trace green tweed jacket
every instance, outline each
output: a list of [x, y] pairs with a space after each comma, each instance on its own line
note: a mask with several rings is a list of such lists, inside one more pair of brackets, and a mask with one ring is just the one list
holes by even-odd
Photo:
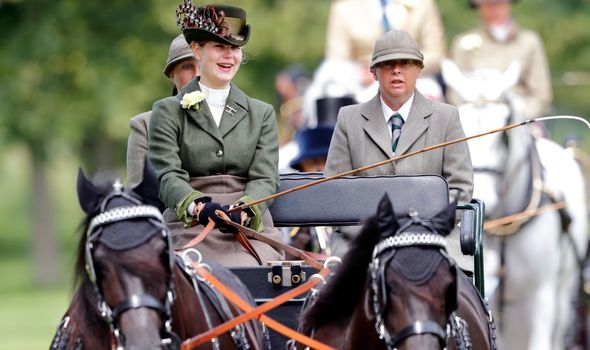
[[[149, 158], [153, 164], [160, 182], [160, 197], [166, 206], [174, 210], [179, 220], [189, 223], [193, 218], [187, 217], [186, 210], [192, 201], [204, 195], [189, 185], [189, 178], [224, 174], [238, 176], [248, 179], [244, 197], [239, 200], [246, 202], [275, 193], [279, 186], [278, 163], [278, 136], [274, 109], [271, 105], [249, 97], [232, 83], [219, 128], [215, 123], [206, 101], [200, 102], [198, 110], [182, 109], [180, 102], [184, 94], [201, 89], [196, 77], [175, 96], [166, 98], [156, 102], [153, 107], [149, 128]], [[267, 207], [268, 203], [264, 203], [253, 209], [258, 219]]]

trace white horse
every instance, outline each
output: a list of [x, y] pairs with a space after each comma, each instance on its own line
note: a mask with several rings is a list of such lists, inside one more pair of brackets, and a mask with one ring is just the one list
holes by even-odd
[[[583, 255], [587, 239], [587, 219], [583, 177], [576, 161], [559, 145], [547, 139], [535, 137], [526, 126], [503, 133], [496, 133], [468, 141], [474, 169], [474, 197], [485, 201], [487, 219], [494, 219], [564, 200], [567, 206], [562, 212], [551, 210], [492, 232], [486, 232], [484, 249], [486, 280], [486, 293], [492, 302], [492, 308], [497, 323], [500, 344], [502, 349], [563, 349], [565, 334], [573, 319], [572, 298], [575, 292], [579, 268], [578, 261]], [[449, 87], [458, 93], [465, 102], [459, 108], [462, 124], [467, 136], [498, 128], [518, 121], [518, 109], [525, 107], [511, 91], [520, 76], [520, 67], [515, 62], [504, 72], [482, 69], [464, 75], [452, 61], [445, 61], [443, 65], [443, 76]], [[573, 220], [568, 226], [560, 214], [565, 214]]]

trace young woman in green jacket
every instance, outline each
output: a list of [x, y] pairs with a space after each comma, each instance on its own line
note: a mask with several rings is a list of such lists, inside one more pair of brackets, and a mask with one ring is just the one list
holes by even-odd
[[[280, 239], [280, 233], [273, 227], [266, 203], [251, 206], [248, 210], [228, 213], [231, 207], [276, 193], [279, 185], [278, 164], [278, 136], [274, 109], [271, 105], [249, 97], [232, 82], [243, 60], [242, 47], [249, 41], [250, 25], [246, 23], [246, 13], [242, 8], [222, 5], [195, 7], [190, 0], [184, 0], [177, 10], [178, 23], [199, 64], [201, 76], [192, 80], [174, 97], [169, 97], [154, 103], [150, 126], [149, 155], [160, 181], [160, 197], [169, 210], [167, 214], [177, 247], [182, 247], [211, 220], [216, 221], [216, 229], [196, 247], [205, 257], [229, 266], [258, 265], [257, 261], [240, 245], [230, 232], [232, 228], [225, 224], [214, 213], [217, 208], [227, 213], [232, 220]], [[283, 259], [282, 253], [259, 241], [250, 241], [263, 261]]]

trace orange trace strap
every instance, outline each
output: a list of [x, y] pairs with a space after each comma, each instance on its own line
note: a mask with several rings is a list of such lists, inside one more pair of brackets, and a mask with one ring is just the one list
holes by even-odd
[[[255, 308], [247, 303], [212, 275], [208, 270], [193, 263], [194, 269], [220, 292], [231, 302], [244, 311], [246, 312], [206, 332], [186, 340], [182, 344], [182, 350], [192, 349], [211, 340], [232, 329], [237, 325], [248, 321], [254, 318], [257, 318], [268, 326], [302, 344], [318, 350], [335, 350], [335, 349], [320, 342], [294, 331], [263, 314], [264, 313], [306, 292], [317, 285], [321, 279], [314, 279], [307, 282], [280, 295], [274, 299], [263, 304]], [[319, 274], [325, 277], [329, 274], [330, 270], [326, 268], [321, 270]]]

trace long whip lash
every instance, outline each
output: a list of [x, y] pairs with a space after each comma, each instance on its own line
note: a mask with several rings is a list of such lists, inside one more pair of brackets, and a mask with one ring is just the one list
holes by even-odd
[[287, 190], [270, 195], [254, 201], [237, 206], [229, 210], [229, 212], [235, 211], [239, 209], [243, 210], [251, 206], [259, 204], [287, 194], [307, 188], [335, 179], [378, 167], [383, 165], [410, 157], [419, 154], [458, 143], [499, 132], [510, 130], [525, 125], [547, 120], [566, 119], [576, 120], [582, 122], [590, 129], [590, 122], [578, 116], [561, 115], [559, 116], [551, 116], [529, 119], [519, 123], [510, 124], [510, 125], [467, 137], [460, 138], [431, 146], [415, 151], [395, 157], [358, 168], [336, 174], [294, 187]]

